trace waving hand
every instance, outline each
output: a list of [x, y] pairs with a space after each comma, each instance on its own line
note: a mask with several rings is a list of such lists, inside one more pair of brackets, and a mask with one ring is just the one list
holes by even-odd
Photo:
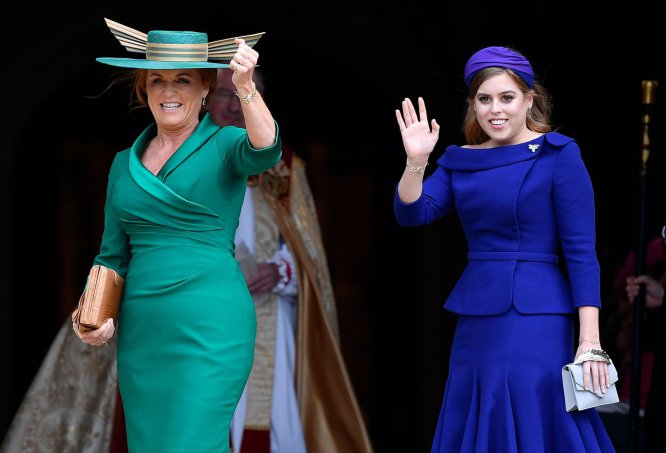
[[426, 162], [438, 139], [440, 127], [434, 118], [429, 125], [424, 101], [420, 96], [418, 99], [419, 113], [418, 115], [410, 99], [406, 98], [402, 103], [402, 113], [398, 109], [395, 111], [397, 120], [401, 133], [404, 147], [407, 155], [408, 161], [414, 165], [421, 165]]

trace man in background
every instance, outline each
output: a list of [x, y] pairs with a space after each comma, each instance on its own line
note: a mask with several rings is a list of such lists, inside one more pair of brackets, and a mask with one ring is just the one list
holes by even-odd
[[[244, 273], [255, 304], [257, 316], [257, 335], [253, 368], [232, 423], [232, 443], [235, 452], [271, 453], [332, 452], [367, 452], [372, 451], [356, 399], [340, 352], [335, 302], [315, 208], [306, 175], [303, 161], [287, 148], [283, 146], [283, 157], [276, 166], [262, 174], [249, 179], [236, 236], [236, 256]], [[219, 126], [244, 127], [243, 104], [235, 94], [231, 70], [218, 70], [217, 87], [206, 108]], [[260, 95], [265, 93], [261, 76], [257, 70], [255, 82]]]

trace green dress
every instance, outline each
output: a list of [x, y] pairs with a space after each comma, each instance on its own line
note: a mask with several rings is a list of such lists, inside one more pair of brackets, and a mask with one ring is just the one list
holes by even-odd
[[229, 448], [229, 424], [252, 366], [256, 328], [254, 305], [234, 256], [234, 240], [248, 175], [261, 173], [274, 165], [282, 155], [279, 134], [274, 145], [258, 151], [251, 147], [245, 129], [233, 127], [218, 128], [207, 113], [195, 131], [171, 157], [155, 177], [142, 163], [139, 157], [157, 131], [154, 123], [142, 133], [130, 149], [118, 153], [110, 169], [105, 210], [105, 227], [100, 252], [94, 261], [116, 270], [127, 279], [118, 324], [118, 379], [125, 412], [129, 450], [134, 453], [157, 452], [227, 452]]

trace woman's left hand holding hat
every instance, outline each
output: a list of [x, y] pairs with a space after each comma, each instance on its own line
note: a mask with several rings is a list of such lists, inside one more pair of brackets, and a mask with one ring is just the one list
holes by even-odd
[[238, 38], [234, 41], [239, 47], [231, 61], [229, 66], [234, 72], [232, 77], [232, 81], [238, 90], [241, 96], [253, 91], [254, 87], [252, 80], [252, 76], [259, 57], [259, 53], [247, 45], [243, 39]]

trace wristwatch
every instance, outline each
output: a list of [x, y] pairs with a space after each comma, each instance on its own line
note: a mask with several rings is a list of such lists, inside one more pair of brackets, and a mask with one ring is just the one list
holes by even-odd
[[240, 100], [242, 102], [246, 104], [250, 104], [255, 98], [257, 95], [257, 91], [256, 87], [252, 89], [252, 91], [242, 98], [237, 91], [233, 91]]

